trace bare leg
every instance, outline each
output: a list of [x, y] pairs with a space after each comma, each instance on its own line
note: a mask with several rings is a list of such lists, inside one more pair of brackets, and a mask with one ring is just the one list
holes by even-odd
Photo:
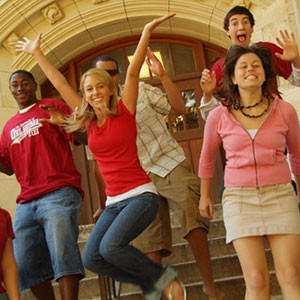
[[64, 276], [59, 279], [59, 286], [61, 297], [62, 300], [76, 300], [78, 299], [79, 285], [79, 276], [77, 275], [70, 275], [68, 276]]
[[268, 266], [265, 253], [265, 247], [264, 238], [260, 236], [254, 236], [252, 237], [247, 237], [238, 239], [233, 241], [233, 244], [238, 256], [243, 272], [244, 277], [246, 284], [246, 295], [245, 299], [250, 300], [270, 300], [269, 273]]
[[200, 228], [198, 228], [191, 231], [186, 237], [189, 244], [190, 245], [200, 271], [203, 281], [203, 292], [207, 295], [212, 298], [221, 299], [223, 294], [219, 289], [214, 282], [213, 277], [212, 267], [210, 257], [209, 249], [208, 245], [207, 234], [205, 230]]
[[284, 299], [293, 300], [300, 299], [300, 257], [299, 253], [300, 245], [300, 235], [272, 235], [268, 237], [269, 243], [272, 250], [273, 257], [276, 273], [283, 295]]
[[36, 299], [41, 300], [55, 300], [55, 297], [52, 285], [50, 280], [47, 280], [31, 288], [31, 290], [33, 293]]

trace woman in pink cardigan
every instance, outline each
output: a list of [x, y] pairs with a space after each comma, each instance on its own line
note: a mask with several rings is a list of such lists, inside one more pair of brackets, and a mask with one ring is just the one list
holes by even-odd
[[277, 277], [285, 299], [292, 300], [300, 299], [300, 216], [298, 208], [300, 201], [291, 184], [291, 174], [285, 153], [287, 147], [291, 165], [298, 187], [300, 183], [300, 129], [296, 111], [293, 106], [280, 98], [276, 82], [276, 75], [273, 69], [272, 59], [268, 49], [255, 46], [250, 47], [232, 46], [225, 57], [223, 84], [218, 94], [222, 105], [213, 110], [209, 115], [205, 126], [204, 139], [199, 166], [199, 176], [201, 180], [201, 195], [199, 207], [201, 215], [209, 219], [213, 218], [213, 203], [210, 191], [217, 151], [222, 142], [226, 152], [225, 183], [225, 189], [222, 200], [227, 243], [232, 242], [239, 258], [246, 284], [246, 300], [265, 300], [270, 299], [269, 270], [265, 253], [265, 237], [271, 248]]

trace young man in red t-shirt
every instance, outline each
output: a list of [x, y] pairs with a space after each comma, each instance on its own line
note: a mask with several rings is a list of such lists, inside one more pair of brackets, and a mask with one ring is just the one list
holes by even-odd
[[[298, 47], [295, 41], [294, 33], [290, 35], [286, 30], [284, 31], [280, 31], [281, 37], [276, 39], [281, 48], [273, 43], [267, 42], [259, 42], [258, 45], [268, 47], [274, 60], [274, 65], [277, 75], [290, 81], [293, 85], [300, 86], [300, 60]], [[251, 37], [255, 23], [253, 15], [246, 7], [240, 6], [235, 6], [225, 15], [223, 27], [227, 35], [231, 40], [232, 44], [246, 47], [250, 45], [251, 41]], [[204, 120], [210, 111], [218, 105], [218, 101], [213, 96], [215, 89], [220, 85], [223, 73], [223, 66], [224, 56], [216, 62], [211, 69], [203, 69], [200, 83], [203, 93], [199, 109]]]
[[14, 219], [14, 228], [15, 238], [13, 242], [16, 259], [19, 271], [20, 290], [31, 289], [37, 299], [42, 300], [55, 300], [51, 279], [58, 280], [62, 300], [78, 300], [79, 279], [84, 276], [84, 269], [81, 261], [81, 257], [77, 243], [79, 218], [83, 193], [81, 186], [81, 177], [74, 164], [69, 142], [75, 143], [73, 136], [65, 131], [62, 126], [54, 125], [49, 122], [39, 122], [43, 119], [49, 118], [49, 113], [40, 106], [50, 106], [60, 110], [69, 115], [72, 111], [63, 101], [56, 99], [37, 99], [36, 94], [37, 84], [32, 74], [24, 70], [17, 70], [10, 75], [9, 82], [9, 88], [19, 107], [19, 111], [4, 125], [1, 137], [0, 158], [0, 172], [6, 171], [1, 165], [3, 161], [13, 171], [20, 185], [21, 191], [17, 198], [17, 206]]

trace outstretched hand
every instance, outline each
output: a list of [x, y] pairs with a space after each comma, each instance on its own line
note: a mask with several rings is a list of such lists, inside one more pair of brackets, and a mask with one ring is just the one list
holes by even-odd
[[34, 40], [31, 40], [26, 37], [23, 38], [23, 40], [20, 40], [16, 42], [15, 47], [16, 51], [21, 52], [27, 53], [33, 55], [36, 50], [40, 50], [40, 43], [42, 35], [40, 32]]
[[51, 118], [40, 118], [39, 121], [41, 123], [49, 123], [55, 125], [62, 125], [64, 122], [65, 116], [63, 112], [52, 106], [43, 104], [39, 106], [42, 110], [43, 109], [49, 113], [50, 117]]
[[293, 61], [298, 58], [299, 58], [299, 52], [297, 44], [295, 38], [294, 33], [289, 34], [287, 30], [280, 30], [281, 40], [279, 37], [275, 37], [277, 42], [283, 50], [283, 54], [277, 53], [274, 54], [279, 58], [283, 60], [292, 62]]
[[165, 15], [159, 18], [154, 19], [150, 22], [145, 25], [144, 30], [149, 30], [151, 32], [162, 23], [167, 20], [175, 16], [177, 14], [175, 13], [172, 13]]

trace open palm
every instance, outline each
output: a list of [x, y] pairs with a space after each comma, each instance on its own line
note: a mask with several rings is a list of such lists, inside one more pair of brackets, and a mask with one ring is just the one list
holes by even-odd
[[40, 43], [42, 34], [41, 33], [33, 40], [31, 40], [25, 37], [23, 39], [16, 42], [15, 47], [16, 51], [20, 52], [24, 52], [33, 55], [35, 50], [40, 49]]

